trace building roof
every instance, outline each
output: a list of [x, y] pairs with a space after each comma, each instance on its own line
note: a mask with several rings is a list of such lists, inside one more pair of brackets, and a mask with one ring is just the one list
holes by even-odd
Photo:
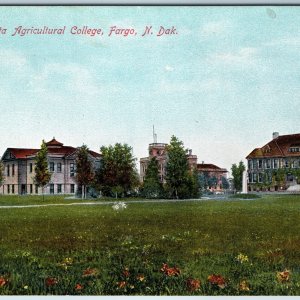
[[200, 163], [202, 164], [197, 164], [197, 169], [198, 171], [207, 172], [228, 172], [225, 168], [221, 168], [213, 164], [208, 164]]
[[28, 156], [36, 154], [39, 150], [40, 149], [32, 149], [14, 148], [9, 148], [5, 151], [8, 152], [9, 152], [17, 159], [23, 159], [27, 157]]
[[48, 147], [54, 147], [52, 146], [57, 147], [63, 146], [63, 143], [58, 142], [53, 136], [53, 139], [50, 141], [46, 143], [47, 148]]
[[[73, 147], [69, 146], [63, 146], [63, 143], [62, 143], [58, 141], [53, 138], [52, 140], [46, 143], [47, 148], [48, 150], [48, 154], [57, 156], [64, 157], [71, 155], [76, 152], [78, 148]], [[14, 158], [19, 159], [25, 159], [29, 157], [34, 157], [39, 150], [40, 149], [13, 148], [7, 148], [3, 156], [3, 159], [7, 152], [12, 154]], [[95, 158], [100, 158], [102, 154], [89, 150], [89, 154]]]
[[300, 147], [300, 134], [292, 134], [290, 135], [280, 135], [272, 140], [262, 147], [260, 148], [256, 148], [245, 158], [248, 159], [257, 158], [286, 157], [290, 157], [299, 156], [300, 154], [299, 152], [291, 152], [289, 151], [290, 147]]

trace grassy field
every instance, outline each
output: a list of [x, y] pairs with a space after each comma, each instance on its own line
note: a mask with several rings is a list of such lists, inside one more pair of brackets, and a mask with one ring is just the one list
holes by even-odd
[[[1, 230], [0, 239], [0, 295], [40, 295], [45, 294], [114, 295], [118, 294], [149, 295], [300, 295], [300, 196], [266, 196], [256, 200], [205, 201], [169, 203], [129, 203], [125, 209], [113, 210], [111, 205], [81, 206], [57, 206], [26, 208], [0, 209]], [[74, 199], [66, 200], [61, 197], [45, 197], [44, 201], [39, 197], [17, 197], [13, 198], [1, 196], [0, 205], [32, 203], [65, 203]]]

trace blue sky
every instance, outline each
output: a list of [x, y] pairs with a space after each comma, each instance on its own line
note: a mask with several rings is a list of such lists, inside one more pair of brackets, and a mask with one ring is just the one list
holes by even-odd
[[[231, 164], [245, 158], [253, 149], [270, 141], [273, 130], [282, 134], [299, 133], [300, 59], [300, 7], [135, 7], [0, 7], [1, 28], [7, 28], [7, 33], [0, 35], [0, 72], [1, 136], [0, 153], [4, 152], [7, 147], [39, 147], [42, 139], [49, 140], [54, 136], [66, 145], [79, 146], [84, 143], [97, 152], [102, 146], [124, 141], [132, 146], [137, 159], [147, 155], [147, 147], [152, 141], [152, 127], [154, 123], [159, 142], [168, 142], [173, 134], [182, 140], [187, 148], [192, 148], [199, 160], [230, 169]], [[52, 28], [67, 27], [64, 36], [11, 36], [17, 26], [41, 28], [45, 25]], [[73, 25], [104, 29], [104, 35], [100, 37], [74, 36], [68, 33]], [[146, 25], [152, 25], [155, 33], [162, 26], [167, 27], [175, 26], [179, 34], [167, 36], [140, 36]], [[110, 27], [115, 25], [121, 28], [135, 28], [138, 35], [125, 37], [107, 35]]]

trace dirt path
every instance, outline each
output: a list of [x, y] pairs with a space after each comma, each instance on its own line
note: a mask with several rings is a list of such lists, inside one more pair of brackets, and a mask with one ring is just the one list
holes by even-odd
[[[74, 203], [44, 204], [21, 205], [14, 205], [0, 206], [0, 209], [23, 208], [46, 207], [57, 206], [82, 206], [87, 205], [85, 206], [98, 205], [113, 205], [119, 202], [123, 202], [123, 201], [109, 201], [107, 202], [86, 202], [82, 203], [78, 202]], [[167, 199], [147, 200], [126, 201], [125, 200], [124, 203], [128, 204], [133, 203], [155, 203], [176, 202], [189, 202], [200, 201], [204, 201], [209, 200], [205, 198], [203, 199], [186, 199], [181, 200], [173, 199]]]

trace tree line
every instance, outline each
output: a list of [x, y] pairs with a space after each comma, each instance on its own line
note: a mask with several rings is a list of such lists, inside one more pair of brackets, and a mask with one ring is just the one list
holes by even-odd
[[[165, 169], [165, 177], [162, 183], [159, 170], [159, 164], [156, 158], [152, 157], [147, 166], [144, 181], [140, 183], [138, 172], [136, 168], [136, 159], [133, 155], [132, 149], [129, 145], [117, 143], [115, 145], [103, 146], [100, 149], [101, 155], [101, 162], [99, 166], [95, 166], [89, 154], [89, 148], [85, 145], [80, 146], [76, 153], [75, 163], [76, 167], [75, 173], [75, 177], [78, 187], [78, 192], [82, 198], [86, 198], [89, 190], [90, 194], [117, 198], [122, 197], [139, 196], [147, 198], [174, 198], [178, 199], [193, 198], [198, 198], [207, 187], [214, 185], [214, 178], [208, 178], [198, 173], [196, 168], [190, 169], [187, 155], [188, 151], [184, 147], [184, 143], [176, 137], [172, 136], [169, 144], [166, 146], [167, 158]], [[36, 156], [35, 161], [35, 170], [34, 181], [37, 186], [41, 187], [44, 195], [44, 189], [51, 179], [51, 174], [48, 168], [48, 150], [45, 142], [43, 139], [41, 147]], [[233, 176], [238, 177], [235, 182], [236, 187], [241, 188], [241, 172], [236, 172], [236, 165], [233, 165]], [[0, 161], [0, 185], [3, 181], [3, 165]], [[229, 187], [227, 182], [222, 180], [222, 185], [225, 189]]]

